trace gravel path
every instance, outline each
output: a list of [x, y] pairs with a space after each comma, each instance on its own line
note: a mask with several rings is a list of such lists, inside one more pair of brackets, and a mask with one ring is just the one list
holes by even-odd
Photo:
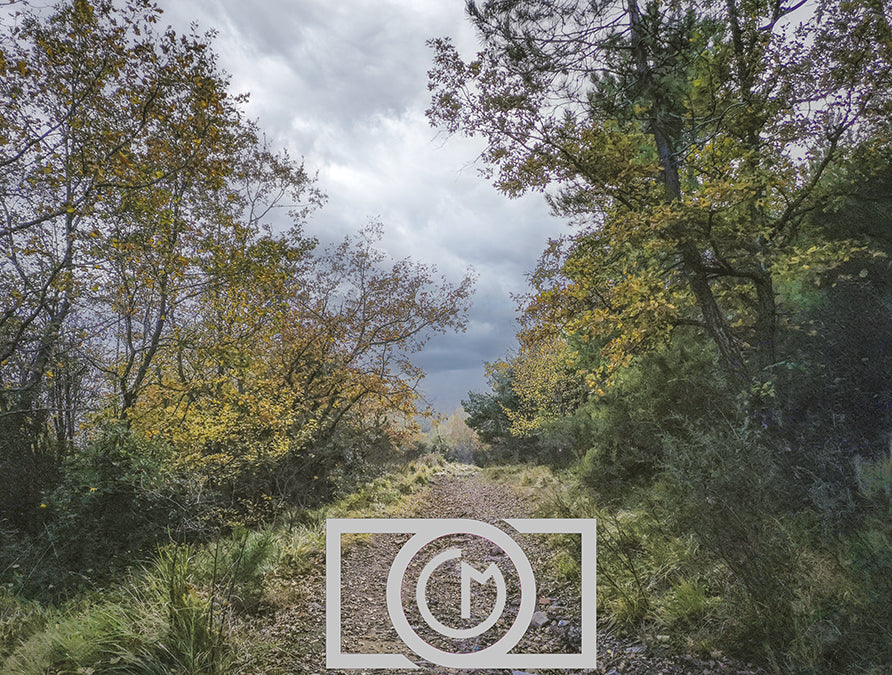
[[[270, 648], [245, 667], [246, 672], [283, 673], [462, 673], [424, 662], [403, 645], [387, 615], [385, 589], [391, 562], [409, 535], [377, 534], [355, 540], [345, 547], [342, 558], [341, 651], [350, 654], [406, 654], [421, 670], [390, 671], [373, 669], [325, 670], [325, 583], [321, 572], [300, 579], [296, 603], [266, 619], [265, 625], [251, 627]], [[536, 572], [537, 592], [534, 622], [512, 653], [577, 653], [581, 650], [579, 584], [553, 575], [555, 552], [545, 535], [515, 535]], [[471, 467], [457, 475], [453, 472], [435, 477], [429, 487], [408, 505], [403, 517], [470, 518], [498, 525], [503, 518], [532, 517], [536, 504], [507, 487], [485, 479]], [[507, 588], [505, 610], [497, 623], [479, 637], [449, 639], [430, 629], [419, 614], [413, 599], [421, 564], [411, 564], [405, 577], [404, 604], [407, 620], [427, 642], [448, 651], [466, 653], [483, 648], [505, 634], [516, 614], [519, 595], [511, 564], [499, 548], [479, 537], [457, 535], [427, 545], [415, 559], [425, 561], [446, 548], [462, 548], [462, 557], [481, 571], [491, 562], [503, 572]], [[597, 668], [577, 673], [670, 675], [753, 674], [762, 672], [721, 658], [706, 660], [680, 656], [620, 638], [599, 628], [597, 638]], [[471, 583], [471, 618], [461, 618], [458, 559], [441, 564], [426, 584], [429, 605], [434, 616], [448, 626], [464, 628], [479, 624], [495, 603], [494, 583]], [[508, 670], [475, 671], [483, 673], [512, 673]], [[535, 672], [569, 672], [541, 670]]]

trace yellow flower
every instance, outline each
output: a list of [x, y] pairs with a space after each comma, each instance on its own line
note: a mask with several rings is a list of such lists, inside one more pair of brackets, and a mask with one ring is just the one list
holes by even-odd
[[90, 490], [88, 490], [92, 493], [97, 491], [99, 489], [96, 487], [90, 487]]
[[41, 503], [40, 506], [40, 508], [47, 508], [47, 505], [45, 503]]

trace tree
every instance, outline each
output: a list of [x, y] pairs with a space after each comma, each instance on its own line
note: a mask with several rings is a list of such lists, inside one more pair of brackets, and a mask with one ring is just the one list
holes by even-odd
[[[468, 7], [484, 44], [476, 58], [465, 63], [447, 40], [436, 41], [430, 119], [450, 131], [479, 134], [488, 142], [482, 158], [499, 188], [510, 195], [545, 190], [556, 213], [569, 218], [576, 232], [550, 244], [533, 276], [533, 291], [525, 304], [524, 331], [575, 347], [575, 364], [597, 393], [562, 420], [584, 424], [580, 476], [600, 507], [614, 500], [620, 515], [651, 512], [657, 531], [698, 543], [700, 564], [733, 583], [734, 611], [748, 628], [727, 642], [780, 668], [858, 669], [889, 660], [882, 624], [888, 591], [888, 499], [880, 494], [879, 465], [888, 470], [889, 411], [888, 226], [892, 45], [890, 6], [877, 0], [820, 0], [816, 3], [660, 0], [495, 0]], [[797, 570], [796, 561], [823, 554], [842, 563], [827, 601], [806, 610], [801, 600], [813, 584], [812, 570]], [[838, 633], [803, 660], [801, 645], [817, 643], [795, 626], [811, 625], [832, 606]], [[660, 573], [679, 563], [656, 551], [643, 554]], [[849, 603], [841, 597], [858, 586], [876, 605]], [[548, 408], [533, 397], [531, 412], [546, 418]], [[623, 531], [643, 540], [651, 536], [631, 527]]]
[[39, 487], [37, 466], [56, 442], [69, 449], [87, 408], [94, 412], [112, 401], [113, 416], [126, 421], [160, 356], [176, 346], [176, 317], [187, 314], [207, 289], [225, 285], [233, 272], [224, 262], [235, 258], [233, 252], [257, 239], [269, 210], [288, 199], [297, 221], [321, 198], [302, 166], [265, 148], [255, 127], [243, 118], [241, 97], [230, 97], [207, 36], [155, 29], [161, 11], [148, 0], [137, 0], [121, 8], [109, 0], [73, 0], [46, 12], [22, 2], [0, 36], [0, 138], [0, 252], [0, 423], [3, 437], [1, 462], [12, 486], [8, 506], [14, 513], [34, 503]]
[[205, 475], [214, 485], [251, 481], [282, 497], [306, 492], [308, 482], [324, 477], [340, 463], [363, 454], [363, 445], [375, 438], [397, 439], [410, 429], [404, 421], [416, 415], [417, 384], [424, 375], [411, 361], [433, 333], [464, 329], [473, 280], [470, 274], [456, 285], [435, 277], [435, 269], [407, 260], [391, 261], [374, 246], [382, 233], [379, 225], [373, 225], [336, 246], [320, 252], [296, 230], [287, 235], [262, 237], [226, 263], [234, 274], [226, 286], [208, 288], [196, 308], [196, 320], [190, 329], [179, 324], [179, 345], [162, 361], [142, 403], [134, 411], [134, 423], [142, 433], [165, 436], [179, 449], [181, 464]]
[[577, 355], [565, 339], [543, 331], [522, 331], [518, 336], [520, 349], [505, 362], [498, 363], [496, 368], [506, 374], [510, 372], [510, 388], [514, 396], [515, 406], [504, 408], [505, 414], [510, 421], [510, 432], [517, 437], [534, 433], [552, 421], [572, 413], [581, 403], [584, 397], [576, 364]]
[[428, 118], [450, 131], [484, 136], [488, 145], [482, 156], [499, 189], [510, 195], [549, 188], [553, 210], [581, 226], [557, 264], [538, 270], [535, 310], [561, 330], [610, 339], [603, 349], [605, 378], [639, 355], [660, 347], [680, 325], [702, 331], [716, 346], [727, 374], [745, 388], [775, 363], [778, 321], [775, 284], [786, 265], [829, 267], [865, 250], [855, 241], [814, 242], [803, 236], [807, 216], [849, 190], [835, 178], [857, 156], [876, 156], [888, 143], [892, 58], [889, 21], [880, 2], [825, 2], [798, 27], [791, 22], [799, 6], [774, 2], [579, 2], [575, 0], [521, 0], [469, 3], [467, 10], [485, 45], [477, 58], [466, 64], [448, 40], [434, 40], [435, 64], [429, 78], [433, 97]]
[[360, 404], [369, 405], [374, 401], [380, 409], [409, 412], [414, 409], [415, 391], [424, 373], [411, 362], [412, 355], [420, 351], [431, 335], [449, 330], [463, 330], [474, 277], [469, 273], [458, 285], [436, 278], [434, 268], [405, 259], [386, 264], [387, 256], [374, 246], [381, 234], [380, 225], [371, 225], [355, 239], [347, 238], [338, 246], [321, 257], [315, 271], [319, 282], [309, 285], [309, 302], [294, 307], [290, 325], [299, 329], [283, 335], [281, 360], [286, 369], [283, 377], [290, 386], [300, 388], [313, 416], [328, 421], [320, 426], [322, 439], [330, 435], [333, 424]]
[[518, 398], [512, 387], [513, 374], [507, 362], [500, 359], [493, 363], [486, 363], [487, 380], [490, 386], [490, 392], [482, 393], [472, 391], [468, 393], [468, 399], [460, 402], [466, 414], [465, 424], [474, 430], [482, 442], [490, 444], [508, 439], [511, 435], [511, 423], [508, 416], [509, 412], [517, 410], [519, 403]]

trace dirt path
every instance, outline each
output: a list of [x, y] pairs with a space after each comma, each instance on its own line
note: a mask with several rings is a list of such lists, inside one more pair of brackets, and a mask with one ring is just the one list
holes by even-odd
[[[322, 570], [300, 579], [300, 601], [268, 618], [255, 637], [269, 648], [260, 653], [255, 649], [253, 663], [244, 664], [246, 672], [275, 674], [294, 673], [362, 673], [409, 672], [454, 673], [459, 671], [433, 666], [416, 656], [402, 643], [387, 614], [385, 588], [393, 558], [410, 535], [402, 534], [371, 534], [346, 546], [342, 556], [341, 652], [348, 654], [406, 654], [421, 670], [325, 670], [325, 582]], [[554, 575], [556, 551], [544, 535], [516, 535], [536, 574], [537, 594], [533, 624], [512, 652], [516, 653], [577, 653], [581, 650], [579, 584]], [[502, 485], [486, 480], [471, 467], [461, 475], [440, 475], [398, 515], [411, 518], [469, 518], [497, 525], [505, 518], [534, 517], [535, 502]], [[407, 619], [425, 641], [446, 651], [466, 653], [486, 647], [506, 632], [516, 614], [519, 594], [511, 573], [513, 569], [503, 551], [480, 537], [453, 535], [445, 543], [435, 542], [422, 549], [416, 559], [425, 561], [447, 548], [461, 548], [462, 556], [482, 571], [490, 562], [503, 571], [507, 589], [504, 616], [481, 636], [452, 639], [429, 629], [416, 608], [412, 591], [421, 569], [414, 563], [408, 567], [404, 589], [404, 605]], [[616, 674], [706, 675], [710, 673], [758, 673], [721, 659], [709, 660], [674, 657], [657, 649], [623, 640], [599, 628], [597, 638], [597, 669], [577, 672]], [[426, 586], [430, 611], [447, 626], [463, 628], [479, 624], [495, 603], [495, 583], [471, 583], [471, 618], [462, 618], [458, 560], [448, 560], [431, 575]], [[509, 669], [474, 672], [508, 673]]]

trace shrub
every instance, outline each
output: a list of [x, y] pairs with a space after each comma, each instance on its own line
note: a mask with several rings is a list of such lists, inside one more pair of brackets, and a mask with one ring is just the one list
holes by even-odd
[[11, 594], [9, 586], [0, 588], [0, 665], [16, 646], [33, 634], [43, 629], [53, 617], [52, 612], [45, 609], [40, 603], [24, 599]]
[[[106, 577], [148, 554], [161, 542], [172, 539], [191, 540], [207, 537], [216, 529], [218, 521], [211, 495], [199, 493], [193, 480], [169, 469], [170, 449], [161, 442], [141, 439], [124, 429], [108, 427], [98, 439], [66, 460], [63, 479], [57, 488], [45, 498], [47, 521], [41, 540], [45, 539], [52, 552], [48, 559], [47, 574], [66, 575], [70, 583]], [[38, 574], [31, 583], [47, 583]], [[57, 577], [57, 586], [65, 586], [65, 580]], [[22, 589], [28, 594], [34, 589]]]
[[790, 640], [792, 627], [791, 606], [794, 595], [790, 573], [793, 567], [793, 545], [783, 524], [793, 505], [788, 503], [788, 481], [773, 453], [754, 431], [729, 425], [713, 427], [691, 425], [688, 438], [683, 441], [669, 435], [664, 438], [666, 446], [665, 472], [662, 486], [667, 512], [672, 512], [675, 526], [694, 535], [714, 559], [722, 561], [746, 591], [753, 610], [763, 617], [759, 641], [778, 650]]
[[53, 672], [121, 673], [207, 675], [229, 672], [232, 656], [229, 640], [229, 625], [232, 612], [259, 596], [263, 570], [271, 548], [271, 538], [268, 534], [239, 532], [216, 545], [197, 549], [180, 545], [170, 545], [159, 549], [156, 559], [140, 573], [133, 576], [121, 591], [106, 593], [102, 600], [71, 609], [53, 622], [44, 621], [45, 629], [31, 635], [5, 662], [3, 672], [27, 674]]
[[583, 434], [587, 444], [582, 454], [581, 477], [584, 484], [597, 492], [601, 500], [621, 499], [631, 486], [651, 485], [662, 470], [666, 448], [666, 437], [682, 440], [687, 437], [689, 422], [701, 420], [725, 419], [736, 414], [737, 400], [716, 368], [714, 350], [693, 337], [679, 334], [662, 353], [648, 355], [618, 374], [616, 382], [603, 396], [590, 401], [575, 413], [588, 418]]

